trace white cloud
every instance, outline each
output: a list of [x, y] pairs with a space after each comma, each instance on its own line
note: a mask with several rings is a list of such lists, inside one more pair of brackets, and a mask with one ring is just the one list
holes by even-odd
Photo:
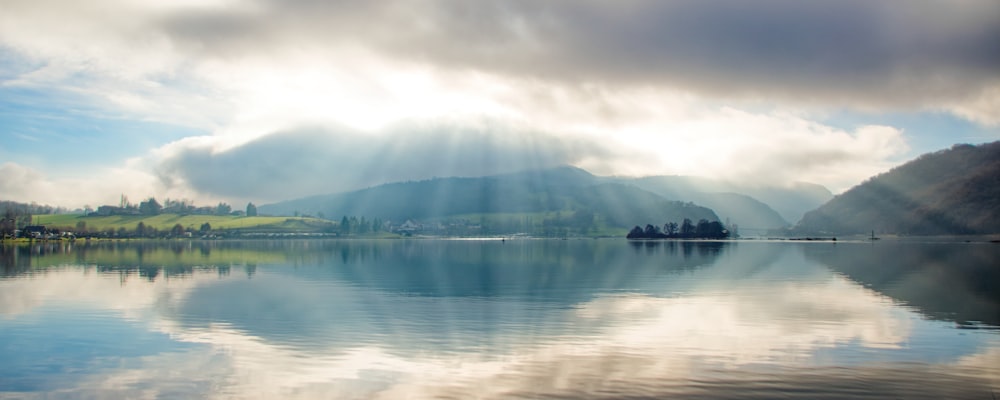
[[978, 94], [972, 96], [965, 101], [950, 106], [950, 110], [954, 113], [967, 119], [986, 126], [1000, 126], [1000, 108], [1000, 85], [982, 87]]
[[[607, 175], [687, 174], [767, 182], [812, 181], [840, 191], [896, 164], [909, 149], [905, 133], [891, 126], [869, 126], [846, 130], [827, 126], [794, 114], [802, 109], [923, 110], [944, 110], [984, 125], [996, 125], [998, 61], [992, 49], [996, 4], [971, 0], [965, 8], [928, 0], [904, 13], [886, 12], [888, 5], [860, 1], [803, 3], [771, 0], [747, 4], [688, 2], [632, 2], [612, 7], [600, 2], [550, 3], [521, 2], [341, 3], [238, 1], [156, 3], [102, 0], [92, 2], [8, 1], [0, 18], [0, 45], [24, 61], [3, 84], [80, 94], [116, 118], [150, 120], [201, 129], [207, 136], [175, 143], [136, 156], [142, 161], [106, 170], [130, 169], [128, 184], [100, 185], [100, 189], [138, 191], [161, 196], [173, 190], [188, 197], [243, 201], [247, 196], [280, 200], [276, 193], [216, 190], [211, 186], [233, 176], [206, 169], [205, 176], [164, 174], [163, 160], [196, 152], [207, 158], [254, 164], [238, 155], [254, 143], [309, 127], [330, 130], [348, 129], [369, 134], [356, 145], [369, 146], [411, 142], [413, 133], [444, 126], [474, 127], [485, 120], [508, 127], [518, 135], [538, 135], [532, 146], [553, 145], [545, 154], [564, 153], [558, 160]], [[456, 159], [454, 170], [440, 169], [430, 174], [376, 171], [341, 185], [318, 186], [309, 177], [286, 174], [291, 186], [316, 188], [315, 192], [339, 191], [389, 181], [471, 173]], [[273, 158], [283, 161], [311, 154], [319, 165], [354, 172], [371, 164], [329, 164], [339, 153], [305, 149], [303, 153], [277, 146]], [[70, 180], [57, 171], [37, 171], [50, 177], [11, 193], [41, 193], [52, 199], [73, 197], [55, 193]], [[120, 181], [121, 171], [93, 181]], [[759, 103], [770, 105], [767, 111], [754, 110]], [[574, 146], [587, 151], [569, 154]]]
[[[394, 78], [370, 80], [371, 76], [411, 70], [417, 65], [448, 78], [471, 70], [490, 76], [548, 82], [567, 87], [586, 82], [606, 89], [659, 87], [690, 92], [712, 99], [764, 98], [788, 105], [808, 103], [847, 107], [902, 109], [951, 109], [984, 96], [995, 101], [996, 95], [979, 93], [982, 87], [995, 87], [1000, 78], [996, 67], [1000, 63], [993, 45], [997, 36], [998, 5], [988, 0], [965, 1], [961, 7], [942, 1], [903, 4], [848, 1], [799, 2], [784, 0], [761, 0], [753, 2], [660, 2], [632, 1], [623, 6], [596, 1], [562, 3], [437, 1], [420, 3], [302, 2], [274, 2], [265, 0], [161, 3], [104, 0], [76, 3], [41, 1], [6, 1], [0, 32], [5, 45], [46, 65], [36, 73], [23, 76], [21, 80], [56, 83], [66, 77], [84, 74], [132, 90], [143, 81], [204, 84], [209, 91], [235, 84], [238, 88], [228, 96], [241, 96], [243, 90], [267, 89], [278, 80], [290, 96], [299, 93], [286, 87], [301, 81], [316, 82], [329, 99], [345, 88], [339, 99], [343, 118], [357, 118], [358, 105], [385, 99], [356, 97], [356, 90], [368, 91]], [[383, 63], [369, 72], [371, 58]], [[247, 67], [262, 73], [246, 75]], [[420, 87], [402, 89], [410, 95]], [[311, 98], [293, 101], [305, 105]]]
[[137, 160], [133, 160], [125, 165], [119, 167], [88, 170], [74, 170], [72, 175], [51, 176], [34, 169], [10, 162], [0, 165], [0, 175], [5, 176], [0, 182], [0, 192], [5, 200], [78, 208], [88, 205], [96, 209], [99, 205], [116, 204], [121, 194], [135, 198], [143, 198], [147, 196], [206, 199], [186, 188], [165, 188], [154, 175], [136, 165]]
[[[699, 175], [740, 182], [779, 185], [799, 181], [821, 183], [838, 193], [875, 174], [889, 170], [909, 148], [902, 131], [887, 126], [864, 126], [849, 132], [790, 115], [757, 114], [730, 108], [720, 110], [700, 109], [682, 100], [672, 102], [685, 112], [643, 110], [641, 102], [619, 100], [575, 107], [563, 105], [559, 115], [532, 114], [530, 109], [509, 108], [510, 121], [525, 120], [521, 126], [494, 119], [433, 123], [406, 123], [368, 131], [333, 125], [245, 134], [243, 128], [215, 136], [188, 137], [165, 145], [119, 166], [89, 171], [46, 173], [9, 162], [1, 167], [8, 178], [2, 184], [7, 199], [76, 207], [112, 203], [119, 195], [187, 198], [201, 202], [280, 201], [304, 196], [352, 190], [384, 183], [452, 176], [480, 176], [561, 165], [575, 165], [600, 175], [638, 176], [647, 175]], [[557, 131], [555, 119], [576, 114], [572, 130]], [[550, 127], [551, 131], [538, 130], [534, 126]]]

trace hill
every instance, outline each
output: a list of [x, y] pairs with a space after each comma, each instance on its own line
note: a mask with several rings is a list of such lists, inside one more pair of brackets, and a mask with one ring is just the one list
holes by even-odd
[[729, 218], [743, 227], [765, 229], [784, 227], [801, 219], [805, 212], [812, 210], [825, 203], [833, 197], [832, 193], [821, 185], [799, 182], [787, 186], [775, 185], [747, 185], [692, 176], [650, 176], [627, 181], [639, 187], [672, 199], [695, 202], [712, 208], [723, 218]]
[[[629, 180], [625, 180], [638, 187], [671, 199], [693, 202], [711, 208], [724, 220], [728, 220], [739, 225], [744, 229], [759, 229], [764, 230], [788, 227], [789, 223], [770, 206], [748, 195], [725, 191], [739, 188], [705, 179], [685, 176], [655, 176]], [[818, 206], [822, 202], [817, 202], [812, 207]]]
[[775, 210], [787, 221], [793, 224], [799, 221], [806, 212], [813, 210], [833, 198], [833, 194], [825, 187], [818, 184], [803, 182], [796, 182], [789, 186], [750, 186], [734, 188], [732, 191], [747, 195], [767, 204]]
[[806, 214], [796, 227], [795, 231], [809, 233], [858, 234], [870, 232], [916, 235], [938, 235], [1000, 233], [1000, 141], [976, 146], [966, 144], [956, 145], [949, 149], [923, 155], [914, 160], [874, 177], [838, 196], [817, 209]]
[[570, 167], [557, 168], [477, 178], [438, 178], [424, 181], [395, 183], [346, 193], [317, 196], [260, 206], [260, 213], [283, 215], [297, 213], [326, 216], [332, 218], [343, 216], [364, 216], [396, 221], [431, 219], [447, 217], [492, 214], [509, 214], [558, 213], [583, 225], [599, 221], [611, 227], [628, 228], [637, 224], [679, 222], [685, 219], [718, 221], [718, 216], [710, 209], [689, 203], [668, 200], [663, 197], [630, 185], [608, 182], [581, 169]]
[[169, 231], [178, 224], [186, 230], [196, 231], [207, 222], [214, 230], [245, 230], [275, 232], [312, 232], [327, 229], [332, 225], [328, 222], [314, 218], [256, 216], [249, 217], [237, 216], [160, 214], [153, 216], [132, 215], [126, 216], [85, 216], [77, 214], [45, 214], [32, 216], [35, 224], [43, 225], [49, 228], [75, 232], [87, 231], [94, 232], [116, 231], [122, 229], [129, 231], [135, 230], [139, 223], [158, 231]]

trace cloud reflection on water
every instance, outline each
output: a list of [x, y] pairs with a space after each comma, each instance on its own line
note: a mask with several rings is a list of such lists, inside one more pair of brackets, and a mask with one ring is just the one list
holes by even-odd
[[[493, 267], [517, 275], [522, 268], [562, 282], [538, 284], [537, 289], [575, 292], [562, 297], [542, 296], [534, 290], [505, 286], [509, 281], [435, 291], [399, 292], [398, 262], [449, 261], [461, 266], [434, 270], [442, 284], [461, 286], [495, 274], [492, 269], [471, 274], [460, 260], [497, 255], [494, 248], [447, 247], [414, 255], [412, 247], [387, 251], [364, 262], [339, 257], [315, 264], [310, 261], [261, 266], [252, 277], [197, 271], [184, 279], [134, 280], [123, 286], [115, 276], [75, 267], [55, 268], [26, 279], [4, 280], [2, 312], [8, 322], [26, 316], [47, 304], [70, 305], [86, 310], [115, 310], [124, 318], [140, 321], [178, 342], [200, 344], [197, 348], [140, 357], [131, 368], [98, 370], [69, 393], [137, 398], [182, 394], [211, 398], [388, 398], [411, 397], [499, 398], [524, 396], [585, 397], [730, 395], [740, 397], [776, 395], [783, 389], [848, 392], [844, 382], [890, 383], [882, 394], [959, 395], [997, 385], [1000, 339], [989, 333], [963, 336], [946, 345], [963, 350], [942, 362], [920, 354], [924, 336], [944, 328], [881, 295], [806, 259], [798, 246], [786, 244], [741, 244], [712, 249], [694, 248], [686, 260], [682, 248], [659, 247], [631, 249], [619, 243], [598, 245], [577, 257], [563, 248], [555, 253], [571, 259], [572, 276], [560, 274], [567, 263], [545, 257], [551, 252], [532, 244], [519, 250], [532, 254], [523, 265], [501, 263]], [[941, 386], [922, 393], [896, 383], [922, 377]], [[702, 256], [687, 268], [661, 268], [664, 260], [683, 261]], [[575, 264], [590, 256], [598, 267]], [[923, 368], [908, 375], [903, 372], [916, 366]], [[634, 277], [622, 279], [623, 269]]]

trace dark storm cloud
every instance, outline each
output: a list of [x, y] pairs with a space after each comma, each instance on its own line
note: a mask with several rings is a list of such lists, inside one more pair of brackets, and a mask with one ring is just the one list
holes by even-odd
[[160, 179], [169, 185], [184, 184], [202, 193], [220, 196], [250, 198], [287, 199], [306, 195], [331, 193], [391, 182], [455, 176], [479, 176], [573, 163], [585, 157], [608, 157], [611, 153], [590, 143], [562, 140], [546, 134], [517, 132], [501, 128], [485, 128], [437, 127], [400, 134], [391, 133], [376, 135], [364, 134], [345, 129], [305, 129], [275, 133], [222, 152], [215, 152], [205, 147], [182, 147], [164, 159], [156, 169]]
[[179, 13], [164, 21], [167, 30], [180, 46], [193, 46], [206, 54], [230, 54], [235, 48], [258, 51], [298, 45], [313, 49], [336, 43], [361, 43], [391, 56], [452, 68], [467, 68], [532, 79], [624, 85], [663, 85], [710, 94], [763, 96], [807, 100], [885, 104], [908, 104], [965, 98], [1000, 79], [1000, 2], [993, 0], [948, 1], [790, 0], [647, 0], [599, 1], [595, 0], [427, 1], [367, 2], [261, 1], [258, 12]]

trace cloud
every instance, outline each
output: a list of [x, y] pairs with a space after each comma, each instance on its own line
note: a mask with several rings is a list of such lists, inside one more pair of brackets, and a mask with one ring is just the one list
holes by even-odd
[[[440, 1], [408, 2], [228, 0], [159, 3], [106, 0], [68, 4], [53, 0], [9, 0], [0, 16], [1, 85], [29, 87], [59, 97], [67, 93], [88, 107], [67, 106], [112, 118], [163, 122], [200, 130], [203, 136], [184, 139], [142, 155], [140, 163], [108, 168], [133, 170], [141, 193], [181, 193], [194, 199], [263, 200], [352, 189], [397, 180], [501, 172], [535, 166], [573, 164], [603, 175], [697, 174], [727, 179], [818, 182], [838, 192], [894, 165], [909, 151], [906, 133], [887, 125], [834, 128], [808, 119], [842, 109], [946, 112], [985, 126], [1000, 124], [993, 107], [1000, 102], [1000, 4], [990, 0], [881, 2], [768, 0], [670, 1]], [[163, 133], [120, 131], [120, 141]], [[67, 181], [60, 171], [45, 170], [45, 179]], [[147, 141], [159, 144], [174, 140], [178, 135]], [[120, 192], [132, 184], [103, 185]], [[19, 164], [39, 166], [18, 154]], [[93, 181], [117, 180], [111, 174]]]
[[[652, 126], [629, 126], [617, 121], [619, 132], [611, 136], [574, 132], [549, 133], [492, 121], [448, 124], [404, 124], [381, 131], [367, 132], [344, 127], [316, 127], [274, 132], [240, 144], [228, 145], [218, 136], [184, 140], [164, 147], [146, 161], [166, 188], [178, 188], [236, 201], [273, 201], [358, 189], [385, 183], [455, 176], [479, 176], [571, 164], [601, 175], [704, 175], [747, 183], [778, 185], [799, 181], [819, 182], [839, 191], [892, 166], [891, 160], [909, 149], [900, 131], [890, 127], [864, 126], [852, 132], [829, 127], [791, 116], [748, 113], [732, 109], [719, 113], [707, 113], [699, 119], [657, 123]], [[647, 115], [641, 122], [648, 123], [654, 116]]]
[[[279, 398], [536, 397], [546, 394], [580, 397], [596, 393], [641, 393], [653, 397], [695, 393], [706, 388], [744, 394], [752, 388], [771, 394], [755, 380], [761, 374], [788, 384], [776, 389], [809, 388], [837, 393], [855, 389], [859, 378], [893, 398], [910, 388], [914, 376], [927, 378], [933, 389], [965, 393], [988, 387], [998, 357], [997, 339], [981, 335], [963, 335], [953, 343], [955, 352], [916, 354], [943, 327], [893, 303], [890, 299], [815, 264], [803, 264], [797, 248], [751, 249], [740, 246], [708, 267], [683, 272], [692, 279], [665, 279], [666, 286], [654, 285], [666, 295], [591, 291], [567, 306], [518, 304], [516, 299], [504, 298], [518, 315], [541, 324], [525, 331], [519, 319], [498, 319], [496, 299], [413, 296], [399, 296], [396, 291], [374, 290], [351, 280], [330, 279], [329, 268], [310, 264], [297, 252], [262, 267], [251, 281], [239, 273], [224, 275], [210, 269], [197, 269], [183, 278], [144, 280], [133, 274], [97, 273], [91, 268], [50, 268], [32, 278], [8, 281], [0, 316], [10, 319], [27, 316], [47, 328], [46, 312], [69, 304], [86, 315], [115, 316], [196, 348], [185, 351], [162, 351], [155, 355], [122, 359], [122, 368], [95, 368], [80, 376], [82, 381], [63, 390], [119, 397], [149, 397], [181, 391], [201, 397]], [[449, 325], [458, 317], [487, 318], [485, 326]], [[634, 270], [627, 261], [601, 268], [613, 278], [616, 268]], [[879, 357], [879, 365], [855, 365], [859, 355]], [[303, 318], [279, 312], [290, 303]], [[377, 273], [358, 278], [363, 281], [380, 281]], [[445, 324], [425, 320], [424, 315], [437, 315]], [[914, 375], [914, 362], [926, 366]], [[692, 387], [691, 376], [704, 378]], [[624, 260], [621, 254], [611, 254], [611, 260]], [[456, 346], [464, 338], [474, 345]], [[372, 265], [357, 265], [370, 273]], [[365, 329], [374, 320], [379, 326]]]
[[607, 157], [613, 153], [593, 143], [580, 142], [543, 133], [524, 131], [486, 124], [480, 127], [460, 126], [406, 127], [407, 132], [388, 131], [374, 134], [343, 128], [308, 128], [274, 133], [235, 147], [219, 151], [213, 149], [211, 140], [194, 145], [180, 144], [164, 150], [156, 169], [158, 176], [170, 186], [186, 185], [198, 191], [222, 196], [274, 200], [287, 199], [306, 195], [336, 192], [384, 183], [452, 176], [481, 176], [534, 168], [541, 168], [574, 163], [584, 157]]
[[75, 175], [52, 176], [32, 168], [9, 162], [0, 165], [0, 176], [5, 177], [0, 182], [0, 192], [3, 200], [28, 202], [73, 208], [81, 208], [87, 204], [94, 208], [106, 204], [117, 204], [119, 196], [123, 194], [137, 198], [148, 196], [170, 196], [182, 198], [201, 197], [185, 188], [164, 188], [148, 170], [138, 164], [138, 160], [131, 160], [120, 166], [75, 171]]
[[712, 97], [760, 97], [794, 103], [815, 103], [849, 107], [923, 108], [955, 103], [974, 102], [1000, 84], [1000, 52], [994, 44], [1000, 39], [1000, 5], [992, 1], [966, 1], [960, 6], [944, 1], [903, 2], [758, 0], [750, 1], [727, 0], [723, 1], [634, 1], [480, 2], [444, 1], [364, 5], [353, 2], [258, 2], [261, 12], [254, 14], [217, 12], [180, 14], [168, 19], [162, 29], [176, 42], [208, 50], [207, 54], [228, 54], [235, 49], [279, 48], [302, 41], [307, 46], [358, 43], [389, 57], [421, 62], [449, 69], [473, 69], [508, 76], [572, 84], [587, 82], [617, 86], [660, 86], [689, 91]]
[[[301, 55], [349, 66], [358, 48], [396, 65], [421, 64], [448, 71], [474, 70], [510, 78], [545, 81], [572, 86], [583, 82], [611, 87], [659, 87], [692, 92], [707, 97], [764, 98], [794, 105], [817, 104], [841, 107], [913, 109], [964, 109], [995, 97], [1000, 83], [1000, 4], [989, 0], [942, 1], [934, 0], [873, 2], [860, 0], [836, 1], [757, 0], [681, 1], [516, 1], [338, 2], [256, 0], [197, 5], [180, 3], [170, 7], [128, 2], [88, 2], [71, 6], [41, 1], [8, 1], [5, 36], [7, 44], [48, 59], [56, 59], [126, 77], [166, 77], [199, 73], [213, 64], [234, 65], [264, 60], [277, 65], [289, 65], [286, 58]], [[958, 113], [977, 121], [984, 121], [983, 109]]]

